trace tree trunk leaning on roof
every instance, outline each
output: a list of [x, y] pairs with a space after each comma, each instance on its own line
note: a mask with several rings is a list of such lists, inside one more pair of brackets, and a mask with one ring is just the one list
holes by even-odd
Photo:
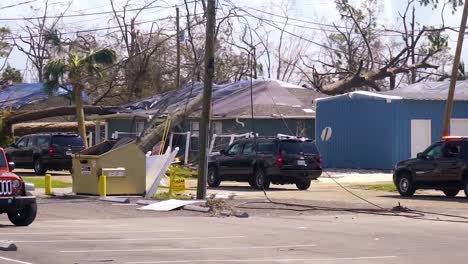
[[[151, 122], [146, 125], [150, 128], [145, 130], [145, 134], [137, 142], [137, 146], [145, 153], [151, 150], [162, 138], [164, 130], [165, 123], [159, 125], [151, 129], [155, 124], [157, 118], [153, 118]], [[186, 109], [184, 105], [176, 109], [174, 113], [171, 113], [171, 123], [169, 129], [169, 131], [184, 120], [188, 114], [194, 111], [201, 105], [203, 96], [199, 95], [193, 99], [188, 103]]]

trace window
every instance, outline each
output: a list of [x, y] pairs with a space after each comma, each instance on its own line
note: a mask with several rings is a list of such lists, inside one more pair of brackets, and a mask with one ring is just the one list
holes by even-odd
[[212, 134], [221, 135], [223, 134], [222, 129], [222, 121], [212, 121], [211, 124]]
[[227, 152], [228, 157], [229, 156], [233, 156], [237, 155], [241, 152], [242, 148], [242, 145], [238, 143], [236, 143], [232, 145]]
[[37, 137], [30, 137], [28, 143], [27, 142], [27, 147], [32, 147], [34, 142], [35, 142], [36, 138]]
[[46, 136], [38, 136], [36, 140], [38, 141], [35, 143], [39, 146], [43, 147], [45, 146], [49, 146], [50, 142], [50, 137]]
[[195, 137], [198, 137], [199, 135], [199, 130], [200, 130], [199, 126], [199, 122], [197, 121], [190, 121], [190, 127], [191, 135]]
[[7, 163], [6, 162], [5, 157], [2, 155], [0, 155], [0, 167], [1, 167], [5, 168]]
[[52, 144], [62, 146], [84, 146], [84, 143], [81, 137], [75, 136], [54, 136], [52, 140]]
[[26, 146], [28, 142], [28, 137], [23, 137], [25, 138], [21, 138], [17, 143], [17, 147], [22, 148], [22, 147], [26, 147]]
[[298, 154], [302, 153], [309, 154], [318, 154], [318, 151], [314, 143], [310, 142], [294, 141], [282, 141], [281, 144], [281, 152], [284, 154]]
[[447, 158], [458, 158], [460, 154], [460, 147], [461, 147], [459, 142], [449, 142], [445, 144], [444, 153], [444, 157]]
[[258, 145], [257, 150], [258, 148], [258, 153], [272, 153], [274, 152], [274, 148], [275, 144], [272, 142], [260, 142], [256, 145]]
[[440, 143], [437, 144], [430, 147], [426, 150], [426, 156], [430, 159], [438, 159], [442, 157], [442, 152], [443, 154], [442, 148], [442, 144]]
[[137, 121], [136, 124], [136, 132], [138, 136], [141, 136], [141, 134], [143, 131], [145, 126], [145, 122], [143, 121]]
[[253, 153], [253, 143], [247, 143], [244, 145], [243, 154], [249, 154]]

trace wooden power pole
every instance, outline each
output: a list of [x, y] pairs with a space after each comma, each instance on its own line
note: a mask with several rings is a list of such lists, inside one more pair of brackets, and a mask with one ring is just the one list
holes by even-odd
[[181, 61], [180, 54], [181, 37], [180, 30], [180, 24], [179, 9], [177, 6], [176, 11], [176, 19], [177, 43], [177, 66], [176, 81], [176, 85], [177, 89], [180, 89], [180, 59]]
[[197, 199], [205, 199], [206, 195], [207, 176], [208, 166], [208, 150], [210, 125], [211, 105], [212, 87], [214, 76], [214, 66], [215, 62], [214, 55], [215, 33], [216, 21], [215, 0], [208, 0], [206, 34], [204, 66], [205, 66], [204, 73], [203, 105], [200, 125], [199, 138], [199, 159], [198, 176]]
[[458, 75], [459, 67], [464, 38], [465, 33], [468, 14], [468, 4], [465, 0], [463, 13], [459, 32], [457, 45], [453, 65], [451, 78], [446, 106], [444, 120], [442, 136], [446, 136], [450, 135], [450, 122], [452, 113], [454, 96], [456, 83], [458, 79]]

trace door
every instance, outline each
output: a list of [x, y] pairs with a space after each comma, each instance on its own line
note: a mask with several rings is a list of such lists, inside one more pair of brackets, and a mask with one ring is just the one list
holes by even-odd
[[226, 177], [232, 177], [236, 175], [235, 161], [234, 160], [241, 154], [242, 150], [242, 144], [240, 143], [233, 143], [228, 149], [225, 154], [219, 158], [219, 172], [221, 176]]
[[32, 136], [30, 136], [27, 144], [25, 148], [23, 149], [24, 153], [23, 152], [24, 158], [24, 162], [29, 166], [33, 166], [33, 157], [34, 151], [33, 153], [34, 147], [34, 145], [37, 138]]
[[239, 165], [239, 169], [237, 173], [242, 180], [249, 180], [252, 178], [253, 172], [253, 162], [255, 158], [254, 146], [253, 142], [246, 142], [244, 145], [243, 149], [242, 154], [238, 156], [237, 160], [235, 162]]
[[440, 176], [439, 180], [441, 186], [454, 186], [458, 185], [463, 179], [464, 162], [461, 158], [461, 141], [449, 141], [444, 144], [443, 154], [441, 158], [437, 161], [437, 165], [440, 171]]
[[419, 153], [425, 150], [427, 146], [431, 145], [432, 142], [431, 137], [431, 120], [411, 120], [411, 157], [416, 157], [418, 152]]
[[442, 157], [443, 149], [443, 142], [439, 142], [427, 148], [424, 152], [424, 158], [416, 159], [413, 164], [411, 169], [414, 171], [415, 175], [414, 175], [416, 183], [422, 187], [428, 187], [432, 186], [439, 180], [440, 172], [437, 166], [437, 161]]

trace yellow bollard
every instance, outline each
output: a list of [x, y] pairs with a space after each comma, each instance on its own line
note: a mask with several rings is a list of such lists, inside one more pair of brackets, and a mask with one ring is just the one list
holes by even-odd
[[45, 177], [45, 194], [48, 195], [52, 195], [52, 178], [50, 174], [46, 174]]
[[99, 189], [100, 197], [106, 197], [107, 195], [107, 176], [101, 175], [99, 178]]

